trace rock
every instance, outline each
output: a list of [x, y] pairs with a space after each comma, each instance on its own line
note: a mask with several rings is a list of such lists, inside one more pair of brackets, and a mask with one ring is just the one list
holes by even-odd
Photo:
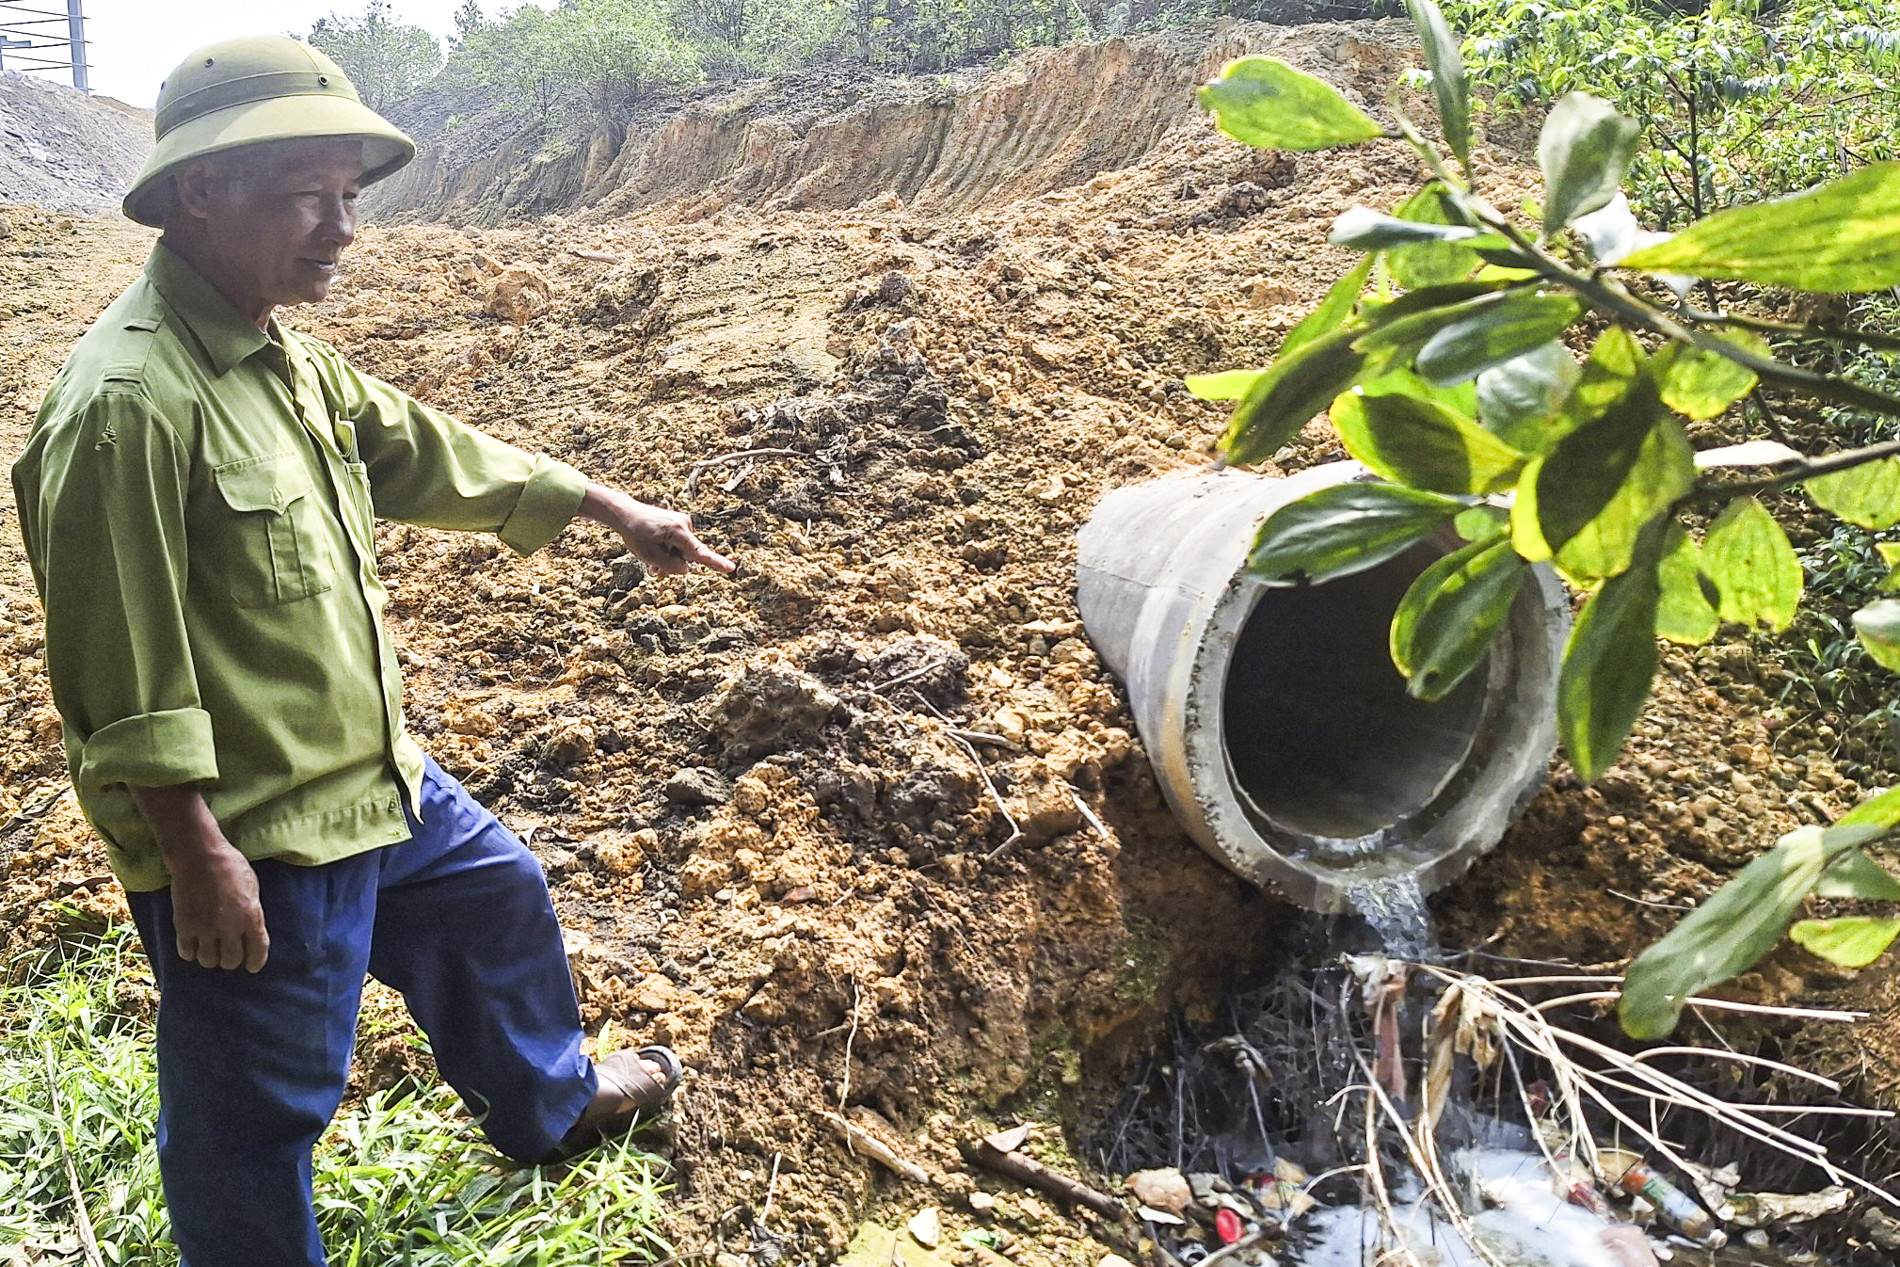
[[552, 308], [552, 287], [540, 271], [529, 265], [512, 265], [502, 270], [491, 289], [487, 305], [487, 312], [513, 324], [526, 325]]
[[598, 738], [593, 727], [583, 722], [568, 720], [559, 724], [548, 740], [544, 752], [546, 758], [562, 765], [572, 765], [584, 761], [593, 756], [596, 750]]
[[737, 759], [750, 759], [794, 748], [814, 737], [841, 707], [841, 700], [817, 680], [773, 654], [747, 666], [738, 678], [730, 683], [714, 705], [711, 719], [714, 730], [724, 739], [728, 754]]
[[979, 1191], [974, 1191], [967, 1197], [967, 1203], [972, 1213], [980, 1217], [986, 1217], [992, 1214], [996, 1207], [996, 1198], [987, 1192]]
[[1128, 1259], [1113, 1253], [1104, 1256], [1099, 1262], [1098, 1267], [1136, 1267]]
[[940, 1213], [936, 1207], [930, 1207], [921, 1211], [909, 1220], [907, 1228], [911, 1236], [924, 1248], [934, 1250], [940, 1244], [942, 1231]]
[[688, 767], [678, 771], [666, 781], [662, 788], [662, 794], [670, 802], [682, 805], [716, 805], [725, 803], [731, 797], [731, 784], [715, 771], [704, 767]]
[[1170, 1168], [1139, 1171], [1129, 1177], [1128, 1186], [1142, 1204], [1180, 1216], [1192, 1202], [1193, 1194], [1187, 1181], [1179, 1170]]
[[879, 303], [890, 306], [900, 306], [914, 296], [916, 288], [913, 282], [902, 273], [893, 271], [884, 275], [877, 288], [876, 298]]
[[637, 871], [646, 856], [657, 851], [659, 847], [658, 833], [649, 827], [625, 836], [615, 835], [595, 840], [595, 859], [601, 868], [614, 875], [626, 875]]

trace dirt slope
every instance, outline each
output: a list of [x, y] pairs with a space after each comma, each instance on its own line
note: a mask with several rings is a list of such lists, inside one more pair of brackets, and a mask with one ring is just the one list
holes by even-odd
[[[1161, 805], [1119, 695], [1077, 628], [1072, 532], [1105, 488], [1200, 461], [1223, 418], [1179, 389], [1181, 374], [1260, 360], [1348, 260], [1321, 239], [1345, 202], [1392, 205], [1415, 175], [1400, 148], [1269, 158], [1225, 141], [1183, 110], [1113, 170], [1021, 198], [997, 193], [1004, 159], [966, 154], [972, 199], [936, 164], [907, 205], [879, 179], [791, 208], [721, 193], [488, 230], [419, 226], [366, 230], [331, 301], [295, 317], [367, 368], [512, 440], [691, 513], [742, 566], [735, 578], [643, 579], [601, 532], [577, 527], [544, 554], [518, 561], [490, 541], [390, 525], [381, 537], [415, 729], [433, 753], [526, 834], [553, 877], [590, 1025], [677, 1044], [693, 1070], [670, 1129], [682, 1192], [674, 1232], [687, 1252], [738, 1254], [759, 1243], [741, 1213], [772, 1207], [764, 1235], [797, 1258], [837, 1252], [867, 1209], [901, 1213], [944, 1201], [954, 1244], [971, 1186], [953, 1142], [999, 1120], [1046, 1122], [1044, 1156], [1088, 1155], [1081, 1126], [1170, 1014], [1206, 1018], [1226, 988], [1265, 971], [1312, 924], [1229, 878], [1182, 837]], [[1559, 779], [1483, 872], [1434, 902], [1457, 943], [1531, 957], [1611, 962], [1660, 933], [1671, 913], [1794, 822], [1853, 799], [1824, 756], [1782, 752], [1749, 667], [1718, 653], [1674, 659], [1628, 760], [1596, 791]], [[12, 946], [121, 911], [62, 784], [29, 583], [10, 530], [3, 539], [0, 788], [7, 872], [0, 917]], [[147, 234], [14, 210], [0, 267], [0, 443], [13, 451], [66, 345], [136, 268]], [[1891, 1097], [1900, 1011], [1892, 969], [1816, 978], [1791, 959], [1747, 984], [1756, 996], [1799, 993], [1877, 1011], [1848, 1043], [1781, 1034], [1869, 1098]], [[1385, 27], [1287, 32], [1282, 54], [1374, 102], [1406, 55]], [[1014, 1199], [1004, 1208], [1023, 1262], [1097, 1262], [1076, 1223]], [[823, 1115], [844, 1108], [932, 1174], [930, 1191], [904, 1184], [838, 1144]], [[364, 1051], [359, 1087], [396, 1078], [415, 1055], [387, 1036]], [[519, 326], [485, 310], [507, 279], [531, 295]], [[1480, 181], [1510, 201], [1515, 170], [1479, 158]], [[1293, 451], [1299, 465], [1337, 452], [1318, 426]]]
[[152, 114], [107, 97], [90, 95], [43, 77], [0, 72], [0, 203], [33, 204], [50, 209], [92, 213], [113, 212], [152, 147]]
[[[600, 124], [580, 137], [483, 104], [468, 92], [439, 91], [402, 108], [397, 118], [421, 144], [417, 162], [373, 191], [371, 205], [384, 217], [493, 224], [524, 215], [587, 209], [614, 216], [665, 205], [687, 215], [708, 215], [730, 204], [765, 211], [850, 207], [887, 194], [921, 214], [957, 214], [1070, 187], [1136, 162], [1195, 114], [1193, 89], [1235, 55], [1288, 51], [1353, 77], [1364, 46], [1401, 44], [1410, 30], [1397, 22], [1288, 27], [1224, 20], [1095, 43], [1032, 50], [994, 73], [975, 68], [940, 76], [900, 76], [821, 68], [777, 80], [751, 81], [648, 107], [633, 119]], [[1385, 87], [1375, 77], [1366, 83], [1377, 101]]]

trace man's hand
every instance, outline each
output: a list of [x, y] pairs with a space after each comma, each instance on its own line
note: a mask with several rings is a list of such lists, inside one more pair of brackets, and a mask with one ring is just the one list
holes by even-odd
[[616, 531], [639, 559], [659, 575], [685, 574], [695, 562], [722, 572], [732, 572], [736, 564], [710, 549], [695, 535], [688, 515], [642, 503], [623, 493], [595, 484], [589, 485], [579, 513]]
[[171, 877], [173, 915], [179, 956], [208, 968], [260, 970], [268, 959], [269, 940], [253, 866], [228, 842], [194, 784], [160, 788], [130, 788], [136, 804], [152, 827]]

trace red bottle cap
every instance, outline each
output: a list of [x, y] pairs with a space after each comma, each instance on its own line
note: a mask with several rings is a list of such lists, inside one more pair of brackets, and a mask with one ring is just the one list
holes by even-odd
[[1238, 1214], [1230, 1208], [1223, 1207], [1217, 1210], [1215, 1220], [1216, 1231], [1224, 1245], [1233, 1245], [1241, 1239], [1243, 1232], [1242, 1222]]

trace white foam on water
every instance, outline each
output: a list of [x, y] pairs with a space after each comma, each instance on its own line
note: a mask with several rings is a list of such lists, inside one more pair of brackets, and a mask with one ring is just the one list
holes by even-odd
[[[1505, 1150], [1468, 1150], [1453, 1157], [1452, 1171], [1469, 1176], [1483, 1194], [1486, 1208], [1472, 1219], [1477, 1236], [1490, 1252], [1510, 1267], [1619, 1267], [1616, 1259], [1599, 1238], [1605, 1222], [1586, 1210], [1568, 1203], [1554, 1190], [1554, 1173], [1541, 1155]], [[1289, 1259], [1305, 1267], [1370, 1267], [1389, 1260], [1391, 1246], [1376, 1210], [1358, 1207], [1337, 1207], [1313, 1212], [1303, 1223], [1309, 1244]], [[1396, 1229], [1424, 1267], [1487, 1267], [1486, 1261], [1435, 1208], [1416, 1201], [1397, 1207]]]

